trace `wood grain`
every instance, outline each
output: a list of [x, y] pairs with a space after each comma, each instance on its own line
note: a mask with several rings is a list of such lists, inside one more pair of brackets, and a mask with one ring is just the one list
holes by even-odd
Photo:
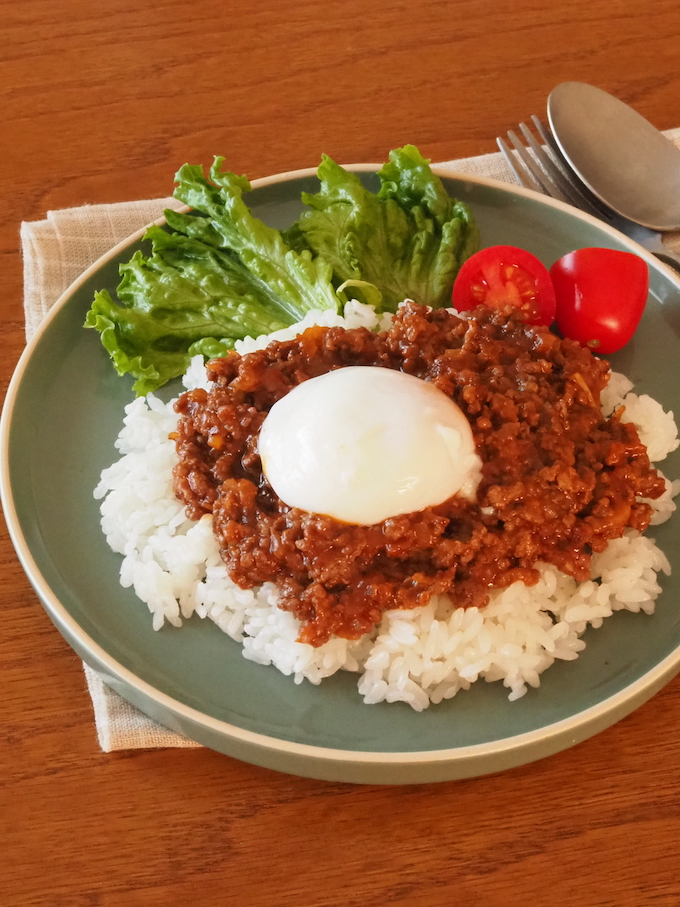
[[[0, 906], [18, 907], [156, 907], [185, 904], [265, 907], [318, 907], [563, 904], [603, 907], [676, 907], [680, 902], [680, 745], [680, 680], [676, 679], [645, 706], [606, 732], [557, 756], [504, 774], [455, 783], [407, 787], [358, 787], [305, 780], [253, 767], [203, 749], [100, 753], [80, 662], [51, 625], [23, 575], [4, 527], [0, 539], [0, 603], [5, 617], [0, 642], [0, 839]], [[0, 5], [1, 191], [0, 248], [3, 393], [23, 346], [22, 273], [18, 234], [21, 221], [43, 218], [50, 208], [170, 195], [174, 172], [183, 162], [209, 163], [215, 153], [224, 155], [231, 169], [257, 176], [316, 164], [323, 150], [342, 162], [381, 160], [390, 148], [411, 141], [435, 161], [496, 151], [494, 137], [533, 113], [543, 113], [548, 91], [562, 80], [584, 80], [615, 93], [662, 129], [680, 125], [680, 8], [675, 0], [556, 3], [536, 0], [374, 0], [301, 0], [296, 4], [162, 0], [156, 4], [1, 0]]]

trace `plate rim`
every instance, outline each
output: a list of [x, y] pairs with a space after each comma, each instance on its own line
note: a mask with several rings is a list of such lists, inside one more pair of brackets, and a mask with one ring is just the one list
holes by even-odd
[[[27, 367], [43, 336], [80, 287], [102, 267], [142, 238], [151, 224], [164, 225], [167, 219], [163, 216], [148, 223], [119, 242], [89, 265], [56, 300], [28, 342], [14, 368], [0, 415], [0, 496], [10, 537], [19, 560], [33, 588], [54, 624], [73, 648], [70, 637], [76, 639], [98, 664], [94, 665], [79, 652], [81, 659], [100, 672], [103, 666], [112, 677], [180, 718], [246, 745], [258, 747], [274, 754], [296, 755], [317, 763], [342, 763], [351, 765], [434, 766], [442, 764], [455, 765], [479, 758], [506, 756], [539, 742], [546, 744], [546, 755], [550, 745], [571, 732], [581, 731], [573, 742], [584, 740], [591, 725], [606, 727], [602, 720], [613, 714], [611, 724], [628, 714], [652, 696], [680, 670], [680, 645], [639, 678], [611, 696], [566, 718], [524, 733], [483, 743], [445, 749], [408, 751], [348, 750], [291, 741], [238, 727], [185, 704], [160, 690], [121, 664], [83, 630], [52, 591], [34, 559], [20, 526], [9, 474], [9, 437], [19, 390]], [[457, 171], [450, 166], [432, 165], [431, 170], [439, 176], [499, 190], [509, 195], [529, 198], [593, 225], [628, 247], [680, 288], [680, 276], [636, 242], [600, 220], [568, 204], [529, 189], [493, 178]], [[317, 175], [317, 167], [285, 171], [252, 180], [252, 190]], [[353, 172], [377, 172], [383, 164], [362, 163], [343, 166]], [[616, 710], [628, 705], [629, 709], [621, 713]], [[174, 210], [187, 211], [188, 205]]]

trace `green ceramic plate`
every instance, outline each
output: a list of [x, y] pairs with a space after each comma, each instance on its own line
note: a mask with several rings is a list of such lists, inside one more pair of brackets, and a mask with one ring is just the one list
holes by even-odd
[[[675, 567], [652, 617], [619, 612], [600, 630], [586, 633], [587, 647], [576, 662], [555, 664], [543, 677], [540, 688], [511, 704], [501, 684], [476, 683], [471, 690], [419, 714], [403, 703], [365, 706], [356, 691], [356, 676], [336, 675], [315, 688], [243, 659], [239, 647], [209, 622], [195, 618], [179, 630], [169, 627], [154, 633], [146, 606], [117, 584], [120, 557], [110, 552], [100, 531], [98, 507], [91, 494], [101, 470], [116, 458], [113, 442], [121, 426], [124, 405], [131, 399], [131, 381], [116, 376], [96, 334], [81, 327], [95, 289], [118, 285], [118, 263], [128, 259], [141, 240], [138, 233], [95, 264], [61, 298], [22, 357], [9, 390], [2, 418], [2, 496], [8, 525], [21, 562], [53, 622], [76, 652], [128, 700], [171, 728], [227, 755], [285, 772], [333, 780], [367, 783], [405, 783], [439, 781], [498, 771], [555, 753], [609, 726], [649, 698], [680, 669], [680, 547], [672, 520], [654, 533]], [[548, 265], [572, 248], [593, 245], [635, 250], [649, 262], [652, 290], [643, 321], [633, 341], [611, 361], [634, 381], [639, 391], [657, 397], [667, 409], [677, 408], [680, 397], [680, 369], [670, 366], [680, 355], [680, 282], [662, 264], [618, 233], [560, 203], [497, 182], [450, 174], [444, 178], [450, 193], [469, 202], [480, 225], [484, 245], [515, 244], [533, 251]], [[299, 215], [301, 190], [314, 191], [315, 177], [311, 170], [256, 181], [249, 200], [255, 213], [273, 226], [284, 227]], [[680, 455], [665, 461], [665, 470], [672, 479], [679, 474]], [[371, 185], [376, 167], [355, 167]]]

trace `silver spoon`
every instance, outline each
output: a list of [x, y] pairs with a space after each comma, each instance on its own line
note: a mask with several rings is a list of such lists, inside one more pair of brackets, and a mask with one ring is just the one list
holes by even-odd
[[629, 106], [601, 89], [579, 82], [563, 82], [552, 91], [548, 99], [548, 116], [551, 130], [562, 153], [571, 167], [595, 196], [621, 216], [651, 229], [662, 232], [680, 230], [680, 151], [649, 122]]

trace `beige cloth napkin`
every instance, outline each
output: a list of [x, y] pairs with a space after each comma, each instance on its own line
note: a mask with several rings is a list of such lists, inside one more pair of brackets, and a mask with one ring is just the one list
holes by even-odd
[[[94, 205], [48, 212], [45, 220], [21, 224], [21, 239], [24, 263], [24, 299], [27, 340], [31, 337], [55, 301], [86, 268], [115, 245], [145, 225], [159, 218], [166, 207], [179, 207], [180, 203], [171, 198], [164, 198], [107, 205]], [[87, 686], [92, 699], [98, 740], [103, 751], [108, 752], [121, 749], [167, 747], [191, 747], [199, 745], [169, 730], [146, 716], [108, 687], [98, 673], [84, 664]], [[440, 165], [462, 173], [493, 178], [512, 183], [517, 181], [501, 153], [485, 155], [446, 162]], [[668, 246], [680, 253], [680, 233], [665, 237]], [[680, 128], [664, 133], [680, 147]]]

